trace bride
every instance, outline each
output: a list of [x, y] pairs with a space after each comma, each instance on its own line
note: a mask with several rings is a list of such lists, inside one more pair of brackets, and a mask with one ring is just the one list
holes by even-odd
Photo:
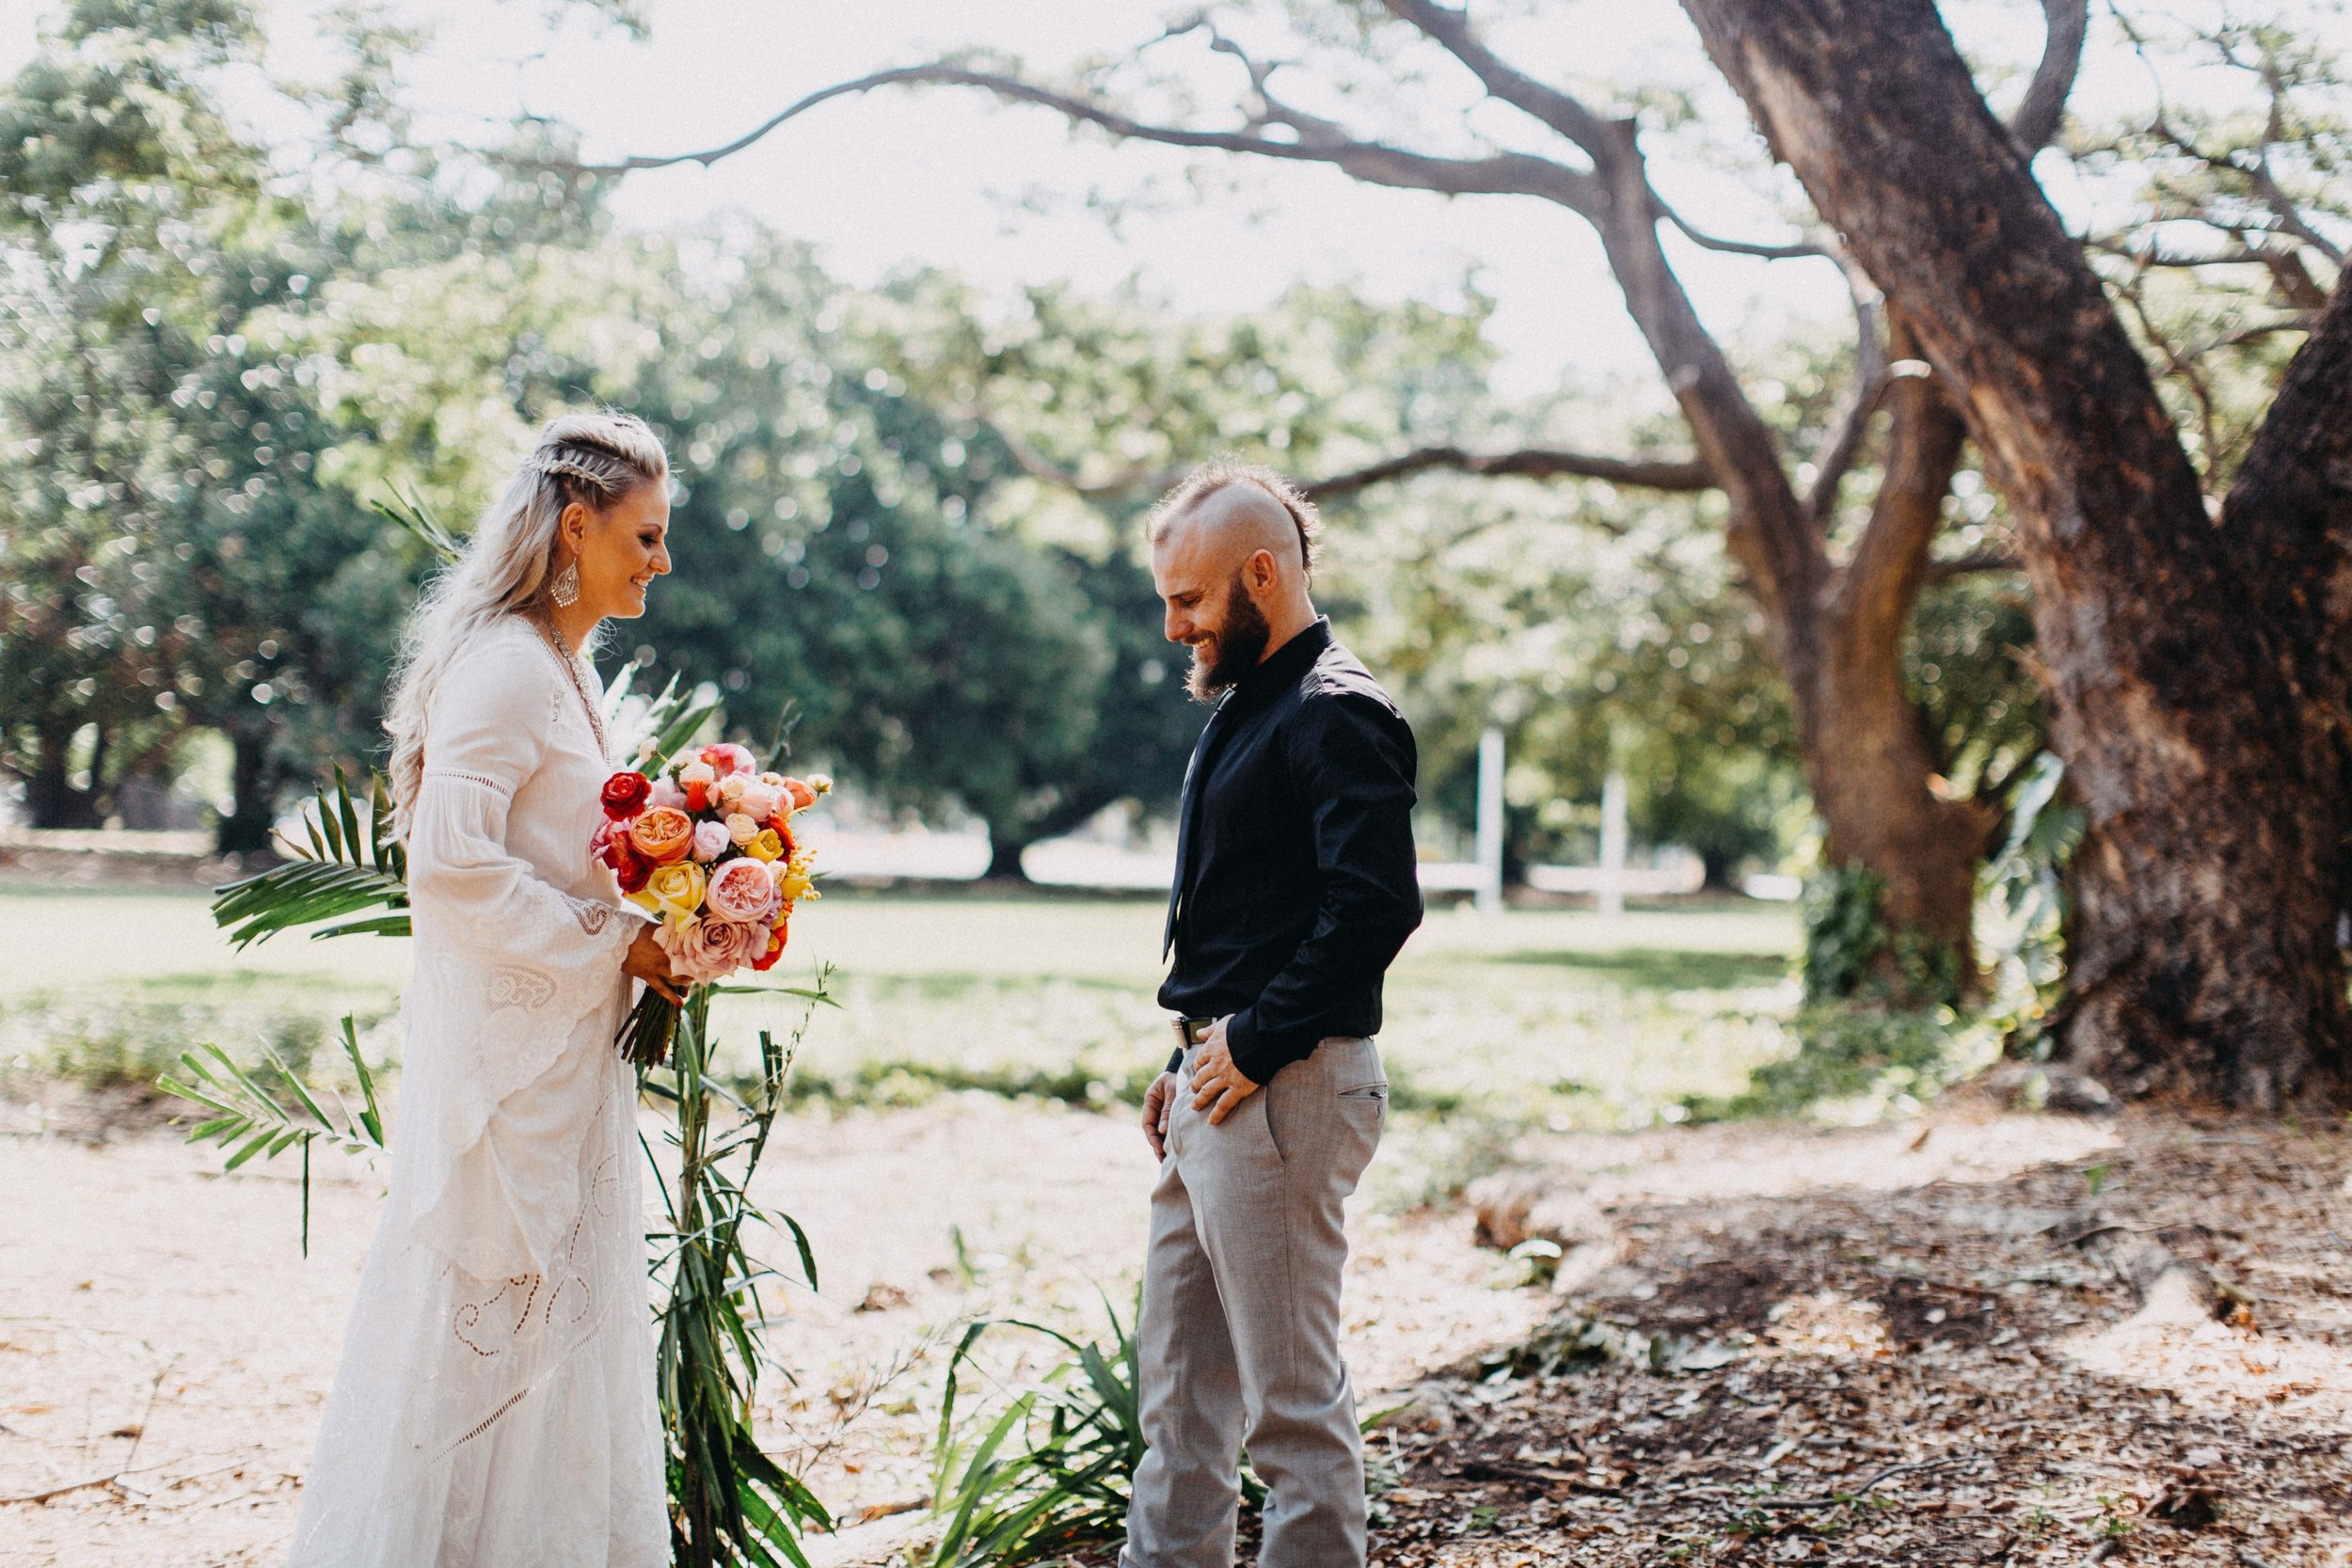
[[368, 1258], [298, 1514], [292, 1568], [657, 1568], [670, 1560], [637, 1168], [633, 1072], [612, 1043], [635, 978], [675, 999], [667, 958], [589, 849], [609, 760], [596, 673], [580, 652], [604, 618], [641, 616], [651, 579], [669, 571], [666, 453], [644, 423], [615, 414], [555, 419], [476, 532], [462, 561], [433, 586], [412, 619], [388, 719], [397, 827], [407, 846], [416, 952], [388, 1202]]

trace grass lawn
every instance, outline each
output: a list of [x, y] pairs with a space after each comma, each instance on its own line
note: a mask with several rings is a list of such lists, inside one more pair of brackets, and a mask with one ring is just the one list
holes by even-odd
[[[1383, 1040], [1404, 1111], [1422, 1110], [1470, 1140], [1512, 1129], [1641, 1123], [1685, 1096], [1736, 1092], [1755, 1065], [1781, 1053], [1794, 915], [1788, 908], [1740, 905], [1630, 912], [1613, 921], [1581, 911], [1513, 911], [1496, 917], [1438, 907], [1391, 973]], [[1154, 1002], [1162, 910], [1154, 900], [924, 897], [840, 891], [803, 911], [780, 979], [803, 984], [818, 963], [832, 963], [843, 1009], [820, 1018], [799, 1065], [803, 1091], [870, 1103], [912, 1101], [956, 1086], [1110, 1101], [1132, 1092], [1164, 1054], [1168, 1034]], [[406, 974], [405, 942], [361, 937], [317, 942], [283, 937], [236, 954], [215, 931], [201, 892], [53, 890], [0, 882], [0, 1078], [139, 1082], [206, 1039], [246, 1057], [258, 1038], [304, 1062], [328, 1022], [357, 1012], [372, 1056], [397, 1056], [397, 995]], [[745, 1047], [758, 1027], [788, 1028], [798, 1005], [747, 997], [723, 1002], [723, 1037]], [[331, 1052], [311, 1069], [333, 1081]]]

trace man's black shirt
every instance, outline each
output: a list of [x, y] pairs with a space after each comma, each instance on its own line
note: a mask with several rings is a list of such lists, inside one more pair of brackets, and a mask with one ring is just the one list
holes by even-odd
[[1411, 826], [1417, 749], [1409, 728], [1385, 691], [1319, 619], [1251, 671], [1217, 706], [1195, 749], [1181, 803], [1178, 863], [1165, 939], [1174, 961], [1159, 1003], [1184, 1017], [1231, 1017], [1227, 1042], [1239, 1071], [1260, 1085], [1329, 1037], [1371, 1037], [1380, 1026], [1382, 975], [1422, 914]]

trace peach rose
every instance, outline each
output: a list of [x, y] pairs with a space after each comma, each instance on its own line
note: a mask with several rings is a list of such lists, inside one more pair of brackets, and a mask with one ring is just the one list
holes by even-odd
[[739, 847], [748, 844], [760, 831], [760, 824], [748, 815], [739, 812], [728, 814], [723, 821], [731, 842]]
[[646, 860], [658, 865], [682, 859], [688, 854], [692, 843], [693, 822], [685, 812], [676, 808], [649, 808], [630, 825], [629, 834], [632, 845]]

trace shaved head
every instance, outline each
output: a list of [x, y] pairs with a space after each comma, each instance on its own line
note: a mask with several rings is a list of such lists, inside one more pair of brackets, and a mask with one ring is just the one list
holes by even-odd
[[1271, 470], [1212, 463], [1200, 467], [1154, 508], [1149, 525], [1155, 585], [1168, 609], [1166, 635], [1195, 651], [1188, 688], [1197, 698], [1210, 701], [1229, 689], [1263, 659], [1316, 619], [1308, 589], [1319, 523], [1314, 507], [1296, 488]]
[[1308, 563], [1293, 516], [1276, 498], [1252, 483], [1234, 480], [1195, 499], [1190, 505], [1161, 519], [1156, 533], [1162, 542], [1183, 533], [1192, 547], [1203, 552], [1204, 560], [1230, 572], [1262, 550], [1303, 575]]

